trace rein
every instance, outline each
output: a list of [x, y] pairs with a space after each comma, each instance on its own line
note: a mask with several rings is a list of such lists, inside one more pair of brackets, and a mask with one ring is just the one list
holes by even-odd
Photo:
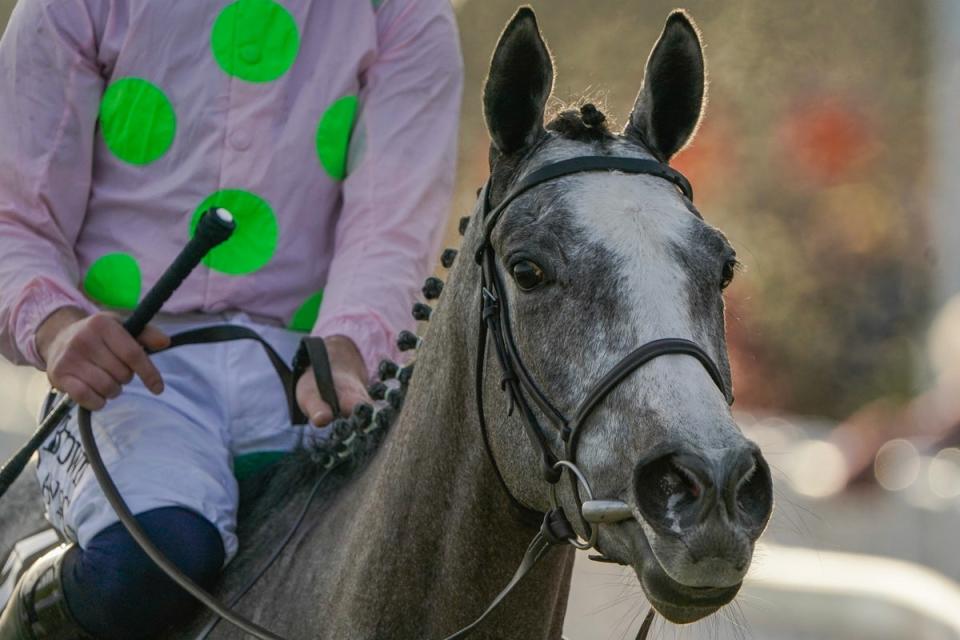
[[[501, 485], [521, 519], [529, 523], [542, 522], [513, 578], [478, 619], [445, 640], [465, 638], [507, 595], [545, 554], [551, 545], [568, 544], [582, 550], [596, 548], [599, 524], [620, 522], [634, 517], [630, 506], [619, 500], [596, 500], [586, 477], [576, 464], [578, 446], [583, 426], [605, 397], [635, 370], [660, 356], [669, 355], [688, 355], [700, 362], [730, 405], [734, 401], [715, 362], [698, 344], [683, 338], [661, 338], [644, 344], [625, 356], [594, 384], [571, 418], [566, 417], [548, 398], [524, 364], [514, 338], [504, 283], [491, 240], [492, 234], [507, 207], [522, 194], [543, 183], [572, 174], [603, 171], [655, 176], [671, 182], [691, 201], [693, 196], [690, 182], [679, 172], [656, 160], [605, 156], [581, 156], [552, 163], [537, 169], [521, 179], [495, 207], [491, 206], [489, 179], [483, 190], [483, 240], [474, 258], [481, 269], [481, 320], [478, 338], [475, 383], [477, 408], [484, 445], [489, 459]], [[534, 449], [539, 450], [543, 480], [550, 485], [551, 509], [544, 514], [525, 505], [511, 493], [493, 454], [484, 411], [483, 377], [488, 342], [492, 342], [502, 374], [500, 386], [508, 395], [510, 415], [519, 407], [524, 429]], [[565, 469], [568, 473], [584, 538], [580, 540], [559, 502], [556, 489]], [[554, 453], [549, 438], [534, 411], [531, 400], [559, 434], [564, 446], [563, 454]], [[637, 638], [645, 638], [652, 623], [654, 611], [651, 607]], [[589, 499], [585, 502], [581, 498], [581, 487]], [[591, 559], [608, 561], [602, 554]]]

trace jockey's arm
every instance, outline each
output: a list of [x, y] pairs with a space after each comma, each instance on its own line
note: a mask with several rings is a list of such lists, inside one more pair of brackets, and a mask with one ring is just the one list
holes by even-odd
[[47, 4], [28, 0], [17, 4], [0, 45], [0, 163], [0, 354], [15, 363], [45, 367], [34, 340], [39, 326], [55, 311], [69, 306], [86, 315], [98, 310], [78, 289], [79, 269], [74, 247], [85, 217], [90, 189], [95, 128], [103, 81], [96, 65], [96, 52], [88, 17], [48, 11]]
[[[412, 327], [409, 310], [438, 253], [453, 187], [462, 81], [462, 61], [454, 15], [448, 0], [385, 0], [378, 13], [379, 53], [363, 74], [359, 98], [360, 114], [352, 138], [348, 173], [342, 185], [343, 209], [336, 228], [335, 248], [320, 313], [311, 333], [322, 337], [342, 336], [346, 341], [330, 353], [337, 391], [344, 412], [367, 396], [355, 376], [337, 375], [338, 361], [355, 366], [358, 354], [366, 375], [374, 373], [380, 359], [399, 357], [395, 342], [398, 330]], [[329, 420], [329, 410], [319, 397], [309, 370], [298, 384], [298, 399], [305, 414], [319, 424]]]
[[[107, 398], [118, 394], [121, 386], [137, 372], [151, 390], [162, 391], [160, 376], [141, 349], [114, 317], [101, 312], [78, 290], [79, 272], [74, 246], [85, 218], [90, 189], [95, 130], [103, 83], [97, 61], [91, 16], [80, 10], [81, 3], [52, 10], [44, 3], [28, 0], [18, 3], [0, 45], [0, 176], [0, 354], [14, 362], [47, 370], [51, 383], [88, 409], [99, 409]], [[140, 343], [156, 348], [165, 344], [166, 337], [149, 327]]]

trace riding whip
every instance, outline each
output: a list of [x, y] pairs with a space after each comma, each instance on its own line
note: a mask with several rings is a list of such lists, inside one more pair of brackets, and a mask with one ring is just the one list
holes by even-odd
[[[213, 208], [205, 212], [198, 223], [193, 237], [129, 316], [123, 323], [124, 328], [134, 337], [138, 336], [161, 307], [210, 250], [227, 239], [235, 228], [235, 222], [231, 214], [224, 209]], [[64, 394], [46, 415], [28, 441], [0, 469], [0, 500], [21, 473], [33, 455], [76, 404]]]

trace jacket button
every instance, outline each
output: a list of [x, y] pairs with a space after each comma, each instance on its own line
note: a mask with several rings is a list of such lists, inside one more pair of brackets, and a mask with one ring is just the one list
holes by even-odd
[[244, 46], [240, 50], [240, 57], [242, 61], [249, 65], [254, 65], [260, 62], [261, 58], [261, 46], [252, 44]]
[[236, 150], [243, 151], [250, 147], [252, 140], [251, 134], [246, 129], [237, 129], [231, 133], [229, 138], [231, 146], [233, 146]]

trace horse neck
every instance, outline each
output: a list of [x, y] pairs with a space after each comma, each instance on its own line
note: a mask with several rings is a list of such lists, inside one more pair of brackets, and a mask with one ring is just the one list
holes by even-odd
[[[353, 530], [365, 533], [355, 537], [349, 557], [366, 559], [367, 570], [355, 572], [356, 584], [381, 608], [377, 632], [390, 632], [396, 637], [442, 638], [476, 618], [510, 579], [537, 529], [519, 522], [485, 452], [476, 411], [473, 376], [479, 316], [479, 273], [466, 248], [452, 273], [417, 354], [416, 371], [399, 418], [357, 489], [356, 503], [366, 505], [356, 518]], [[573, 555], [566, 549], [554, 549], [483, 627], [476, 637], [560, 638]]]

